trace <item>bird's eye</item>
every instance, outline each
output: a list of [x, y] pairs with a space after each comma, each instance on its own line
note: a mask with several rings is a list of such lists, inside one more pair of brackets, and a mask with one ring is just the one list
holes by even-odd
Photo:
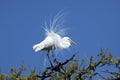
[[71, 42], [71, 39], [66, 39], [70, 42]]
[[70, 39], [68, 38], [68, 40], [72, 40]]

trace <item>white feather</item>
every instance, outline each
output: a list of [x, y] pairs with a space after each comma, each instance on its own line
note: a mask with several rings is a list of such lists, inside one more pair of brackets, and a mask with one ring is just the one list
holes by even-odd
[[60, 12], [51, 20], [50, 21], [48, 24], [46, 20], [45, 24], [44, 29], [46, 33], [46, 38], [41, 42], [33, 46], [34, 51], [37, 52], [40, 50], [45, 50], [58, 49], [62, 49], [67, 48], [71, 45], [70, 38], [68, 37], [63, 37], [62, 39], [61, 34], [63, 33], [64, 29], [60, 29], [60, 27], [64, 26], [63, 23], [64, 22], [63, 17], [64, 15]]

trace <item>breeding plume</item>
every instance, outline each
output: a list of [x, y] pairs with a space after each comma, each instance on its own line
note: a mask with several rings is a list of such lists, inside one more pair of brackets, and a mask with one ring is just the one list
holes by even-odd
[[41, 50], [44, 50], [49, 52], [50, 50], [61, 49], [65, 49], [70, 47], [72, 43], [73, 44], [77, 44], [68, 37], [63, 37], [61, 36], [62, 32], [63, 29], [60, 29], [60, 27], [64, 26], [63, 23], [64, 22], [63, 18], [64, 14], [60, 14], [62, 13], [60, 12], [55, 16], [54, 16], [52, 20], [51, 19], [49, 23], [45, 22], [44, 29], [46, 33], [46, 38], [42, 41], [39, 43], [34, 45], [33, 48], [34, 51], [37, 52]]

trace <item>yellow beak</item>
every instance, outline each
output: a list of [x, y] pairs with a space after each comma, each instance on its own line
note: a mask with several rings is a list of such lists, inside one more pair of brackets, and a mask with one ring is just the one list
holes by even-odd
[[77, 43], [70, 39], [69, 38], [70, 43], [76, 45], [77, 45]]

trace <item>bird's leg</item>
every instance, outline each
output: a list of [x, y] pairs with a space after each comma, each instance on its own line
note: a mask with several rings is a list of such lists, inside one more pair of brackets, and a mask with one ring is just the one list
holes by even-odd
[[53, 58], [55, 58], [55, 56], [53, 51], [52, 49], [52, 53], [51, 53]]
[[49, 51], [48, 50], [47, 56], [49, 60], [51, 66], [53, 67], [53, 65], [50, 59], [49, 55]]
[[52, 56], [54, 63], [56, 59], [54, 53], [52, 49]]

